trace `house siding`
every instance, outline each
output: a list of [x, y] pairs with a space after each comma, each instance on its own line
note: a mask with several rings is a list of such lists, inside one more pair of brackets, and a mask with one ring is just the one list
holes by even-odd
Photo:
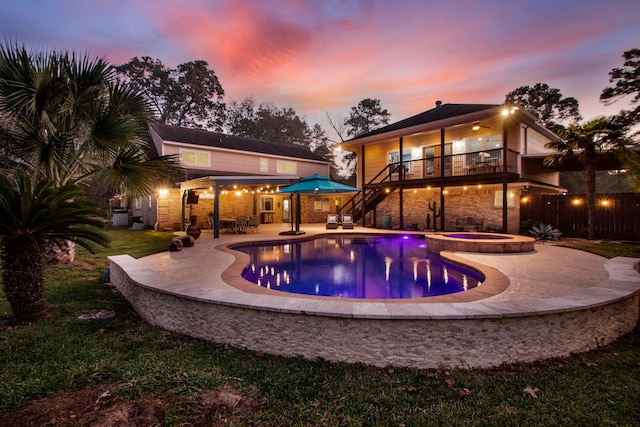
[[530, 154], [548, 153], [552, 153], [554, 151], [545, 147], [546, 143], [550, 142], [550, 140], [542, 135], [538, 132], [532, 129], [527, 129], [527, 139], [526, 143], [527, 147], [526, 152], [523, 148], [523, 153]]
[[[316, 173], [324, 175], [328, 175], [329, 171], [329, 164], [322, 162], [315, 162], [289, 157], [278, 157], [262, 153], [255, 153], [226, 150], [213, 149], [202, 146], [196, 146], [184, 144], [165, 143], [164, 148], [165, 153], [169, 155], [173, 154], [175, 155], [180, 154], [180, 150], [188, 150], [209, 153], [210, 163], [206, 168], [210, 169], [218, 173], [226, 171], [230, 174], [239, 174], [258, 175], [262, 174], [290, 176], [307, 176]], [[296, 166], [296, 170], [290, 173], [278, 173], [277, 164], [278, 161], [294, 162]], [[202, 170], [204, 165], [182, 165], [187, 169], [195, 169]], [[266, 159], [268, 164], [266, 171], [261, 171], [261, 159]]]

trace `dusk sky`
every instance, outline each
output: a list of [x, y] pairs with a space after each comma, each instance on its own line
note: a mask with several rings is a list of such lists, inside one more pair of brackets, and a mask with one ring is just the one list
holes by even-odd
[[74, 50], [105, 58], [117, 66], [136, 56], [151, 56], [171, 67], [196, 59], [206, 60], [219, 77], [227, 102], [253, 96], [257, 101], [292, 107], [311, 124], [318, 123], [327, 129], [326, 110], [336, 117], [346, 117], [351, 107], [364, 98], [378, 98], [396, 121], [432, 108], [437, 99], [447, 103], [503, 103], [505, 94], [517, 87], [541, 82], [560, 89], [563, 95], [577, 97], [583, 117], [589, 119], [628, 107], [627, 98], [607, 108], [598, 99], [602, 89], [608, 85], [609, 70], [623, 65], [622, 52], [640, 47], [640, 2], [636, 0], [490, 0], [484, 1], [386, 0], [253, 0], [6, 0], [0, 15], [0, 33], [7, 39], [37, 49]]

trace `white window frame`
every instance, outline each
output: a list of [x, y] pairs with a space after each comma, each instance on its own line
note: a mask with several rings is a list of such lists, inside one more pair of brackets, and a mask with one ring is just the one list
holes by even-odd
[[[260, 201], [261, 211], [262, 212], [274, 212], [274, 197], [266, 196], [268, 197], [261, 197]], [[269, 207], [270, 204], [270, 209]]]

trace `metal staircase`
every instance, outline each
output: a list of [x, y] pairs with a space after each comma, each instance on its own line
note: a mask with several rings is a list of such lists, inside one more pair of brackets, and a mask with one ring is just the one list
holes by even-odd
[[352, 214], [354, 222], [359, 221], [369, 212], [373, 210], [381, 202], [399, 186], [400, 182], [400, 163], [391, 163], [384, 168], [372, 179], [367, 184], [363, 186], [363, 191], [357, 194], [347, 201], [338, 211], [339, 214], [346, 213]]

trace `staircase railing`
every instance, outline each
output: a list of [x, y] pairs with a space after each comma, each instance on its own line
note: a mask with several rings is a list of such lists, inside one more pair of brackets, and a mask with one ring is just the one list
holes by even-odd
[[350, 199], [338, 210], [338, 214], [349, 213], [353, 215], [354, 222], [359, 220], [371, 209], [367, 209], [375, 199], [375, 206], [389, 194], [381, 190], [377, 185], [393, 181], [394, 175], [400, 175], [400, 171], [404, 172], [404, 168], [401, 168], [401, 161], [389, 164], [384, 168], [364, 186], [363, 191], [355, 195]]

